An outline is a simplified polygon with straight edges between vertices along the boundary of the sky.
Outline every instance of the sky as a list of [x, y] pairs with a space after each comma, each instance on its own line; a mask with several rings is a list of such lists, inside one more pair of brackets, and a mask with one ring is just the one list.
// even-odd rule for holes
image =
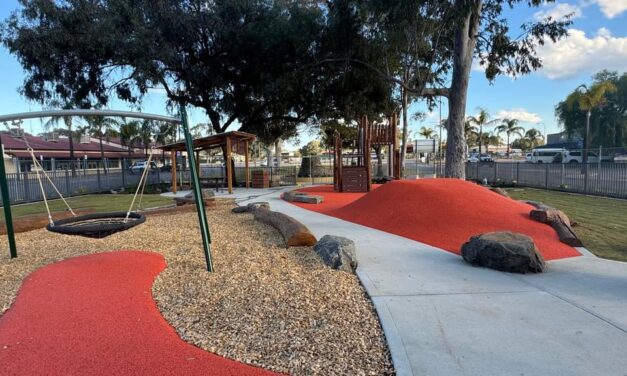
[[[543, 68], [531, 74], [515, 79], [506, 76], [498, 77], [494, 82], [487, 82], [479, 66], [475, 66], [472, 72], [468, 94], [467, 115], [475, 115], [480, 107], [484, 108], [495, 118], [517, 118], [525, 129], [534, 127], [545, 133], [554, 133], [560, 130], [554, 115], [554, 106], [581, 84], [590, 82], [592, 75], [602, 69], [615, 70], [621, 72], [627, 71], [627, 0], [575, 0], [571, 1], [558, 1], [535, 8], [520, 5], [504, 14], [513, 30], [521, 24], [550, 15], [559, 17], [566, 14], [574, 14], [568, 37], [554, 43], [549, 43], [539, 48], [539, 55], [543, 63]], [[41, 106], [27, 101], [17, 93], [25, 76], [19, 63], [4, 47], [0, 45], [0, 114], [6, 114], [39, 110]], [[158, 90], [153, 90], [144, 99], [141, 110], [148, 113], [167, 114], [164, 94]], [[433, 128], [439, 119], [440, 114], [437, 108], [422, 121], [410, 120], [410, 128], [415, 134], [423, 126]], [[0, 0], [0, 19], [5, 20], [18, 6], [17, 0]], [[42, 132], [42, 122], [38, 120], [24, 122], [25, 131], [36, 133]], [[203, 111], [191, 109], [190, 124], [208, 122]], [[312, 139], [309, 133], [303, 131], [297, 142], [288, 143], [287, 148], [293, 148]], [[124, 110], [131, 109], [124, 103], [113, 99], [109, 107]], [[424, 104], [418, 102], [412, 105], [410, 114], [424, 110]], [[447, 103], [443, 99], [442, 118], [447, 116]]]

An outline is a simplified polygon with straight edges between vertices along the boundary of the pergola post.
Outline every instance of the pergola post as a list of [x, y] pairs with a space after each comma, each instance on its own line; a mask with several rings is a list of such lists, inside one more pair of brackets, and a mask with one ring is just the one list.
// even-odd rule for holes
[[245, 175], [246, 185], [246, 189], [250, 189], [250, 182], [249, 163], [249, 141], [245, 141]]
[[232, 145], [231, 142], [231, 138], [227, 136], [226, 139], [226, 157], [227, 155], [226, 161], [227, 183], [228, 193], [232, 195], [232, 170], [231, 161], [232, 159], [231, 154], [232, 150], [231, 149]]
[[177, 160], [176, 155], [177, 151], [175, 150], [170, 151], [171, 157], [171, 162], [172, 160], [171, 167], [171, 178], [172, 192], [175, 193], [177, 192]]

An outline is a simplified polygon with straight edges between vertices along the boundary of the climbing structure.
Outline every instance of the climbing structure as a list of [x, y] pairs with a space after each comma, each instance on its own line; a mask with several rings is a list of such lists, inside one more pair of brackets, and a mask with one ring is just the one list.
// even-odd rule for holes
[[334, 136], [334, 190], [342, 192], [368, 192], [371, 188], [371, 147], [388, 146], [388, 176], [398, 180], [400, 174], [399, 153], [397, 138], [397, 117], [394, 113], [390, 118], [388, 123], [369, 123], [367, 116], [363, 117], [358, 126], [358, 132], [357, 143], [351, 153], [343, 153], [342, 140], [337, 131]]

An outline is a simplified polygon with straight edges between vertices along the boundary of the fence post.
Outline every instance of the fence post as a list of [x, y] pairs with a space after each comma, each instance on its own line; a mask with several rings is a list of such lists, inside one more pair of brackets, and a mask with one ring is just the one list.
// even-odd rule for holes
[[548, 163], [543, 165], [545, 165], [545, 189], [548, 190], [549, 184], [548, 185], [549, 177], [549, 165]]
[[70, 185], [69, 172], [67, 168], [65, 169], [65, 173], [66, 191], [66, 195], [69, 195], [70, 191]]
[[310, 154], [309, 159], [309, 169], [311, 184], [313, 185], [315, 184], [314, 179], [314, 177], [312, 167], [312, 159]]
[[517, 162], [516, 165], [516, 180], [517, 184], [520, 184], [519, 175], [519, 170], [520, 162]]
[[100, 167], [100, 162], [97, 162], [97, 175], [98, 191], [101, 192], [102, 192], [101, 182]]
[[587, 194], [588, 192], [588, 183], [589, 173], [588, 169], [589, 167], [589, 163], [585, 163], [584, 170], [584, 194]]
[[23, 174], [24, 191], [25, 197], [25, 202], [29, 202], [32, 201], [30, 195], [30, 183], [27, 171], [24, 171]]
[[125, 188], [126, 186], [126, 178], [125, 174], [127, 163], [126, 158], [123, 158], [122, 163], [121, 173], [122, 175], [122, 187]]
[[498, 163], [496, 162], [494, 162], [494, 180], [492, 181], [496, 182], [498, 178]]
[[565, 168], [564, 163], [561, 163], [560, 176], [560, 186], [562, 187], [564, 186], [564, 182]]

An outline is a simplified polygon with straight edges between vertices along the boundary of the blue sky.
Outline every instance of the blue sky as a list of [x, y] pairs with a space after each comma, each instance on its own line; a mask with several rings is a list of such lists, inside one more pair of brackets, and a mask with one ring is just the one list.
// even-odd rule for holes
[[[478, 107], [484, 107], [495, 117], [517, 117], [525, 128], [535, 127], [544, 132], [552, 133], [559, 130], [553, 112], [554, 106], [581, 83], [589, 82], [592, 74], [601, 69], [606, 68], [623, 72], [627, 71], [627, 0], [578, 0], [574, 1], [560, 1], [532, 9], [522, 5], [505, 14], [513, 30], [522, 23], [545, 15], [575, 14], [575, 18], [568, 38], [555, 44], [549, 44], [539, 50], [544, 66], [542, 70], [515, 80], [508, 77], [500, 77], [490, 84], [479, 69], [474, 69], [471, 76], [467, 107], [467, 115], [475, 115]], [[41, 109], [38, 104], [29, 103], [17, 93], [24, 75], [20, 65], [6, 49], [0, 45], [0, 114], [7, 114]], [[162, 93], [154, 92], [145, 97], [141, 111], [166, 115], [165, 98]], [[439, 114], [437, 109], [421, 122], [410, 120], [410, 128], [416, 132], [422, 126], [432, 127], [438, 120]], [[5, 19], [18, 5], [17, 0], [3, 0], [0, 4], [0, 19]], [[203, 112], [191, 110], [190, 116], [191, 124], [208, 122]], [[41, 132], [41, 121], [33, 120], [24, 124], [27, 131]], [[126, 104], [112, 100], [111, 108], [128, 109]], [[412, 106], [412, 113], [421, 110], [424, 106], [419, 103]], [[300, 138], [301, 143], [307, 142], [312, 137], [304, 134]], [[446, 117], [446, 103], [444, 102], [442, 114]]]

